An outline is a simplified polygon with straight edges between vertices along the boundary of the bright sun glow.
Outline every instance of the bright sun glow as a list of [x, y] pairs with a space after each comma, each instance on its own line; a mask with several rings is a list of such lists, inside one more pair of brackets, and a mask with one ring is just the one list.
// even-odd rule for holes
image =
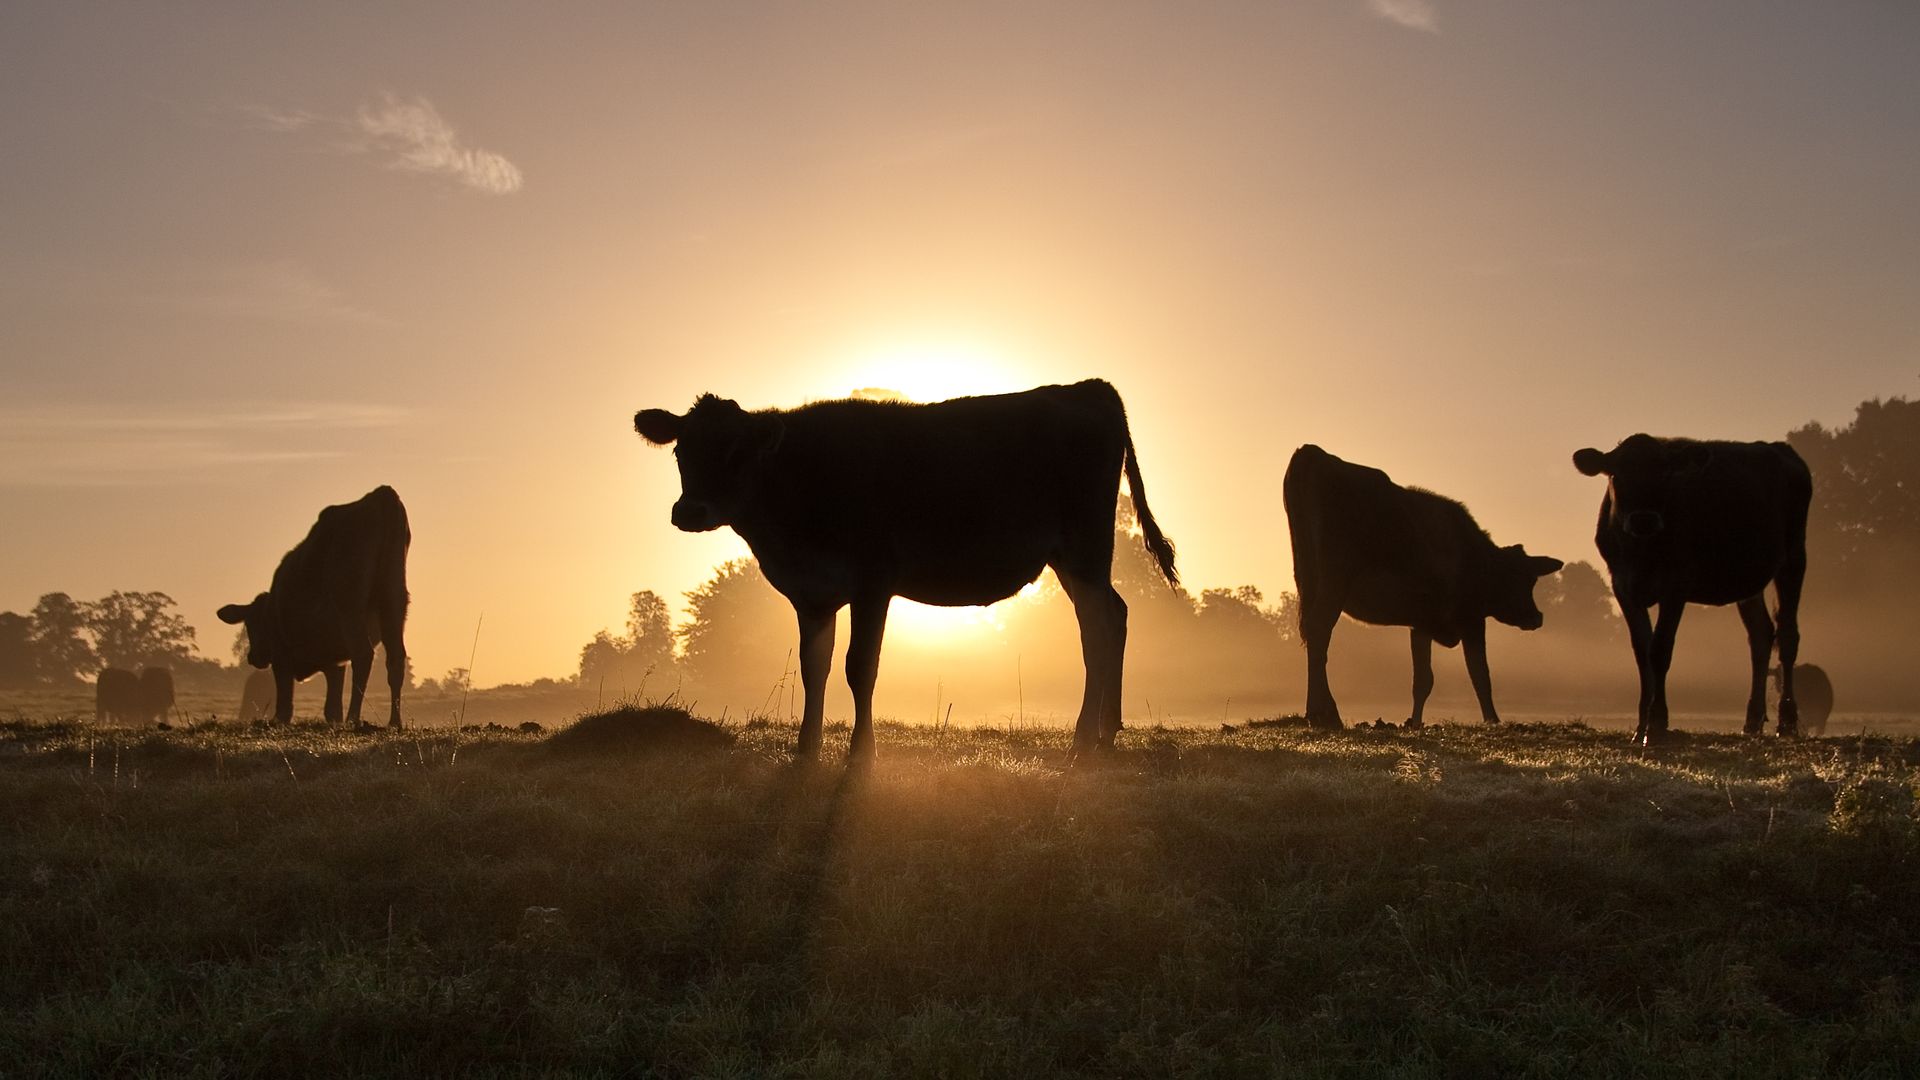
[[1010, 599], [990, 607], [936, 607], [898, 598], [890, 605], [887, 632], [889, 636], [907, 636], [919, 642], [961, 645], [985, 643], [1004, 629], [1006, 613], [1012, 604], [1034, 602], [1042, 592], [1042, 581], [1035, 581], [1024, 586]]
[[866, 396], [884, 396], [875, 391], [890, 391], [913, 402], [932, 402], [960, 396], [1009, 392], [1028, 388], [1033, 382], [1021, 376], [1014, 365], [1001, 351], [973, 343], [933, 341], [891, 344], [864, 351], [849, 364], [846, 379], [848, 392]]

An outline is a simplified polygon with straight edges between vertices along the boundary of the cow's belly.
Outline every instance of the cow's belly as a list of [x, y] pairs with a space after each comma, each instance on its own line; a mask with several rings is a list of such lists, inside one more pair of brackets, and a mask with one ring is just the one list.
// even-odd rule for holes
[[983, 606], [1008, 598], [1038, 578], [1046, 564], [1040, 560], [1014, 562], [1010, 560], [1002, 563], [920, 568], [902, 578], [895, 588], [896, 595], [921, 603], [937, 606]]
[[1345, 614], [1361, 621], [1378, 625], [1413, 626], [1432, 619], [1440, 605], [1435, 601], [1430, 588], [1422, 588], [1394, 575], [1362, 575], [1349, 586], [1342, 607]]

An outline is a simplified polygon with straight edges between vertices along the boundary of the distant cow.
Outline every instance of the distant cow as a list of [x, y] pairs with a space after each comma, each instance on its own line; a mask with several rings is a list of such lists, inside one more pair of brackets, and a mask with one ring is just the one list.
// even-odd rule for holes
[[673, 525], [695, 533], [729, 525], [748, 543], [767, 578], [796, 608], [805, 703], [797, 750], [802, 757], [818, 755], [837, 610], [851, 604], [852, 618], [846, 669], [855, 704], [851, 757], [873, 756], [872, 699], [887, 611], [895, 595], [938, 606], [983, 605], [1007, 598], [1051, 565], [1075, 607], [1087, 676], [1072, 753], [1110, 747], [1119, 728], [1127, 607], [1111, 583], [1115, 504], [1123, 468], [1147, 548], [1169, 582], [1176, 581], [1174, 550], [1150, 513], [1121, 398], [1106, 381], [1089, 382], [927, 404], [846, 400], [748, 413], [732, 400], [703, 395], [685, 415], [652, 408], [635, 414], [635, 429], [655, 445], [675, 443], [683, 492], [671, 511]]
[[1347, 462], [1309, 443], [1293, 453], [1282, 485], [1289, 522], [1300, 610], [1300, 630], [1308, 651], [1307, 720], [1312, 727], [1338, 728], [1343, 725], [1325, 673], [1331, 636], [1342, 613], [1368, 623], [1410, 627], [1413, 674], [1411, 724], [1418, 725], [1432, 687], [1431, 644], [1436, 641], [1449, 648], [1461, 643], [1484, 722], [1497, 724], [1485, 648], [1485, 620], [1490, 617], [1525, 630], [1537, 629], [1544, 621], [1531, 596], [1536, 579], [1562, 569], [1560, 559], [1528, 555], [1521, 546], [1498, 547], [1461, 504], [1426, 490], [1399, 486], [1380, 470]]
[[96, 680], [96, 723], [103, 723], [110, 717], [118, 723], [139, 723], [144, 717], [145, 707], [140, 678], [134, 671], [109, 667], [100, 671]]
[[273, 673], [265, 670], [255, 670], [248, 673], [237, 715], [242, 722], [252, 722], [272, 717], [275, 703], [275, 687]]
[[142, 716], [142, 723], [163, 721], [170, 713], [175, 703], [175, 690], [173, 678], [169, 668], [148, 666], [142, 668], [138, 675]]
[[271, 668], [275, 684], [275, 719], [283, 724], [291, 720], [294, 682], [320, 671], [328, 683], [324, 717], [332, 724], [341, 721], [342, 662], [352, 667], [352, 693], [345, 719], [358, 726], [376, 640], [384, 646], [391, 697], [389, 727], [401, 728], [400, 699], [405, 670], [404, 624], [408, 602], [405, 569], [410, 533], [405, 507], [392, 487], [381, 486], [355, 502], [325, 507], [306, 537], [282, 558], [269, 588], [247, 604], [229, 604], [217, 612], [222, 622], [246, 625], [249, 645], [248, 662], [257, 668]]
[[[1811, 495], [1811, 472], [1787, 443], [1706, 441], [1634, 434], [1607, 453], [1588, 447], [1573, 454], [1574, 465], [1584, 475], [1610, 477], [1597, 522], [1596, 544], [1609, 569], [1615, 593], [1629, 629], [1641, 683], [1636, 739], [1644, 743], [1659, 739], [1669, 728], [1665, 685], [1678, 626], [1686, 603], [1737, 604], [1749, 638], [1752, 672], [1745, 731], [1757, 734], [1766, 720], [1766, 672], [1776, 638], [1783, 675], [1778, 731], [1785, 736], [1797, 731], [1794, 662], [1799, 643], [1797, 613], [1806, 566], [1805, 534]], [[1779, 600], [1775, 618], [1769, 618], [1763, 593], [1770, 581]], [[1650, 625], [1648, 607], [1659, 605], [1658, 623]]]
[[96, 722], [105, 722], [110, 716], [115, 722], [142, 725], [163, 720], [175, 703], [174, 686], [170, 668], [149, 666], [141, 669], [138, 673], [120, 668], [104, 668], [96, 679]]
[[[1802, 663], [1794, 665], [1794, 678], [1799, 728], [1804, 734], [1817, 735], [1824, 733], [1834, 705], [1833, 687], [1827, 673], [1817, 665]], [[1775, 666], [1770, 673], [1770, 679], [1776, 692], [1782, 689], [1781, 667]]]

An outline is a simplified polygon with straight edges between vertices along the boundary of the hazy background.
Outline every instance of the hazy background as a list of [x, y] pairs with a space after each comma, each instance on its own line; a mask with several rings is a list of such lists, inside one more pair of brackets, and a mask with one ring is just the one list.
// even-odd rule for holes
[[[0, 27], [0, 609], [26, 612], [42, 594], [164, 589], [198, 630], [201, 653], [226, 660], [231, 636], [212, 609], [255, 594], [321, 507], [391, 482], [413, 516], [411, 650], [423, 677], [467, 664], [479, 617], [478, 684], [576, 674], [583, 643], [626, 622], [630, 593], [652, 589], [684, 624], [687, 594], [746, 549], [730, 532], [691, 537], [669, 527], [673, 462], [630, 432], [636, 407], [683, 407], [709, 389], [757, 408], [886, 387], [922, 399], [1101, 375], [1125, 395], [1151, 499], [1193, 590], [1256, 586], [1269, 606], [1293, 583], [1277, 480], [1290, 451], [1306, 440], [1464, 500], [1497, 539], [1568, 559], [1595, 559], [1590, 534], [1601, 485], [1572, 471], [1569, 452], [1635, 432], [1774, 439], [1811, 421], [1844, 427], [1864, 400], [1920, 392], [1919, 7], [1903, 4], [1329, 2], [1285, 5], [410, 5], [400, 8], [4, 5]], [[1035, 660], [966, 612], [940, 617], [898, 612], [880, 679], [883, 712], [928, 716], [977, 669], [1071, 683], [1078, 661]], [[1707, 645], [1703, 625], [1738, 634], [1731, 610], [1690, 614], [1680, 653], [1710, 648], [1740, 697], [1744, 649]], [[1128, 716], [1145, 715], [1156, 649], [1196, 649], [1137, 629]], [[1244, 676], [1284, 700], [1303, 660], [1291, 650]], [[1521, 675], [1504, 636], [1493, 644], [1497, 688]], [[1465, 678], [1447, 652], [1435, 658], [1443, 697]], [[1626, 667], [1625, 644], [1587, 651]]]

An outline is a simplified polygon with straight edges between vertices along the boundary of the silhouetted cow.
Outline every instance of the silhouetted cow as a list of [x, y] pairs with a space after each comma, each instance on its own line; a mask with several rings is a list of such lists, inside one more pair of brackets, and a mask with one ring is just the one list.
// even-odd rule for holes
[[1410, 627], [1413, 675], [1411, 724], [1419, 726], [1432, 685], [1431, 644], [1436, 640], [1448, 648], [1461, 643], [1484, 721], [1497, 724], [1485, 648], [1485, 620], [1490, 617], [1525, 630], [1537, 629], [1544, 621], [1531, 596], [1536, 579], [1562, 569], [1561, 560], [1527, 554], [1521, 546], [1497, 547], [1460, 503], [1422, 489], [1400, 487], [1381, 470], [1349, 463], [1309, 443], [1294, 452], [1283, 480], [1300, 608], [1300, 629], [1309, 655], [1306, 718], [1311, 726], [1338, 728], [1342, 722], [1325, 673], [1331, 635], [1341, 613], [1368, 623]]
[[138, 676], [140, 691], [140, 701], [143, 723], [164, 721], [175, 705], [175, 691], [173, 678], [169, 668], [148, 666], [141, 669]]
[[818, 754], [837, 610], [851, 604], [851, 637], [845, 662], [855, 710], [851, 756], [872, 757], [872, 698], [887, 610], [894, 596], [942, 606], [983, 605], [1007, 598], [1051, 565], [1076, 609], [1086, 670], [1085, 691], [1074, 737], [1074, 755], [1110, 746], [1119, 727], [1127, 606], [1111, 584], [1115, 504], [1123, 468], [1147, 547], [1169, 582], [1175, 581], [1174, 550], [1150, 514], [1121, 398], [1110, 384], [1094, 381], [928, 404], [851, 400], [748, 413], [734, 402], [706, 394], [684, 415], [653, 408], [635, 414], [635, 429], [655, 445], [674, 443], [683, 490], [670, 515], [675, 526], [694, 533], [729, 525], [749, 544], [767, 578], [796, 608], [805, 701], [797, 753]]
[[96, 723], [103, 723], [110, 717], [118, 723], [140, 723], [144, 717], [144, 701], [140, 677], [134, 671], [109, 667], [99, 671], [96, 681]]
[[[1776, 640], [1784, 669], [1778, 732], [1792, 735], [1798, 726], [1793, 671], [1799, 640], [1797, 612], [1806, 566], [1805, 533], [1811, 495], [1811, 472], [1787, 443], [1705, 441], [1634, 434], [1607, 453], [1588, 447], [1573, 454], [1574, 467], [1587, 476], [1608, 475], [1609, 485], [1600, 507], [1595, 543], [1608, 566], [1616, 596], [1628, 626], [1640, 678], [1638, 741], [1651, 742], [1669, 729], [1665, 684], [1678, 626], [1686, 603], [1737, 604], [1749, 638], [1753, 674], [1744, 730], [1756, 734], [1765, 723], [1766, 668]], [[1764, 590], [1772, 581], [1778, 598], [1777, 627], [1766, 611]], [[1658, 623], [1650, 625], [1648, 607], [1659, 605]]]
[[272, 673], [265, 670], [255, 670], [248, 673], [237, 715], [242, 722], [252, 722], [272, 717], [275, 702], [275, 685]]
[[341, 720], [342, 662], [352, 667], [352, 694], [345, 718], [357, 726], [376, 641], [384, 645], [391, 700], [389, 727], [401, 728], [400, 701], [405, 669], [404, 624], [408, 602], [405, 567], [411, 536], [405, 509], [393, 488], [382, 485], [353, 503], [325, 507], [307, 536], [282, 558], [269, 588], [248, 604], [221, 607], [217, 616], [228, 624], [244, 623], [248, 632], [249, 662], [256, 668], [271, 668], [275, 682], [275, 719], [282, 724], [291, 720], [294, 682], [320, 671], [328, 683], [324, 717], [332, 724]]

